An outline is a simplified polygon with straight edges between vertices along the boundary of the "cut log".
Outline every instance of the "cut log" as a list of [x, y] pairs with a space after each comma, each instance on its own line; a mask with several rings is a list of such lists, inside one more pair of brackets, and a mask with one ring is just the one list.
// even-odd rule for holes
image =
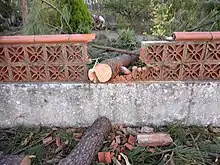
[[111, 123], [107, 118], [103, 117], [102, 117], [98, 119], [97, 119], [88, 130], [87, 130], [82, 138], [75, 148], [66, 158], [61, 160], [59, 163], [59, 165], [91, 165], [92, 162], [97, 155], [100, 149], [102, 148], [104, 140], [107, 138], [112, 128]]
[[88, 72], [88, 76], [89, 80], [95, 83], [98, 81], [97, 77], [94, 71], [94, 69], [90, 69]]
[[99, 49], [105, 50], [111, 52], [117, 52], [123, 54], [132, 55], [139, 56], [139, 50], [134, 51], [130, 51], [122, 49], [119, 49], [111, 47], [96, 45], [92, 45], [92, 47]]
[[[94, 79], [94, 77], [97, 77], [98, 81], [103, 83], [106, 82], [107, 82], [112, 78], [116, 77], [121, 70], [121, 67], [124, 66], [128, 66], [134, 61], [138, 60], [139, 57], [137, 56], [127, 55], [126, 54], [113, 58], [102, 61], [101, 63], [94, 66], [93, 69], [88, 72], [90, 81], [95, 82]], [[91, 73], [93, 73], [95, 74], [91, 76]]]

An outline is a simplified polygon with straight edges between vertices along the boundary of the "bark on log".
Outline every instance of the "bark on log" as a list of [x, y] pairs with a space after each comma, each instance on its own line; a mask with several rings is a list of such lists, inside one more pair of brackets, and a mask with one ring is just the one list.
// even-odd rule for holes
[[122, 54], [126, 54], [130, 55], [139, 56], [139, 50], [135, 51], [131, 51], [120, 49], [115, 48], [111, 47], [96, 45], [92, 45], [92, 47], [99, 49], [100, 49], [112, 52], [117, 52]]
[[81, 140], [77, 145], [70, 155], [69, 155], [64, 159], [62, 159], [59, 163], [59, 165], [90, 165], [94, 159], [97, 155], [100, 149], [102, 148], [104, 140], [107, 138], [111, 130], [111, 123], [107, 118], [103, 117], [102, 117], [98, 119], [92, 124], [92, 125], [85, 133]]
[[20, 165], [21, 163], [23, 158], [21, 156], [15, 155], [3, 155], [1, 156], [0, 154], [0, 165]]
[[98, 81], [103, 83], [108, 81], [116, 76], [117, 76], [120, 71], [122, 66], [128, 66], [134, 61], [138, 60], [139, 57], [135, 55], [127, 55], [125, 54], [114, 58], [113, 58], [102, 61], [101, 63], [96, 65], [91, 69], [89, 70], [88, 74], [89, 80], [93, 82], [97, 82], [98, 79]]

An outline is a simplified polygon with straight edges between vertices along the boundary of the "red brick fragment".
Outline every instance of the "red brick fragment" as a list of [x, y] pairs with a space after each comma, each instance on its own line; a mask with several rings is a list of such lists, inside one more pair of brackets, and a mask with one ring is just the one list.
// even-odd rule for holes
[[135, 149], [134, 148], [134, 146], [130, 145], [132, 144], [127, 143], [123, 145], [128, 149], [131, 150]]
[[128, 139], [128, 143], [132, 145], [136, 144], [135, 143], [136, 138], [134, 136], [130, 135]]
[[98, 155], [98, 159], [99, 163], [111, 163], [112, 161], [112, 156], [115, 156], [111, 154], [113, 153], [109, 152], [99, 152]]
[[153, 147], [164, 146], [168, 146], [172, 144], [173, 143], [173, 139], [171, 138], [169, 134], [163, 133], [153, 133], [149, 134], [141, 134], [137, 135], [137, 139], [139, 147], [140, 146], [142, 146], [147, 147], [145, 146]]
[[56, 137], [56, 143], [57, 147], [61, 146], [61, 141], [60, 137]]

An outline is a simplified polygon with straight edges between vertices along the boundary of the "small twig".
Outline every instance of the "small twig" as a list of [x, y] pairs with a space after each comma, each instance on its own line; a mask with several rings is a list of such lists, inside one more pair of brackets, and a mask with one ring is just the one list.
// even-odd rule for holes
[[[53, 130], [47, 134], [46, 135], [46, 136], [40, 139], [36, 142], [25, 147], [15, 152], [12, 153], [15, 155], [20, 154], [22, 152], [30, 148], [35, 145], [36, 145], [41, 142], [43, 142], [43, 139], [51, 135], [55, 130]], [[51, 144], [50, 142], [49, 144]]]
[[195, 142], [198, 140], [201, 134], [199, 133], [195, 139]]
[[12, 153], [14, 155], [20, 154], [22, 152], [30, 148], [35, 145], [36, 145], [42, 141], [42, 139], [39, 140], [35, 143], [31, 144], [28, 146], [21, 149], [17, 151]]
[[163, 150], [163, 151], [152, 154], [152, 156], [160, 155], [163, 154], [167, 153], [172, 152], [174, 151], [174, 147], [173, 149]]
[[172, 152], [169, 159], [168, 160], [164, 165], [167, 165], [173, 160], [174, 152], [173, 150]]
[[[190, 136], [193, 141], [195, 148], [196, 146], [197, 151], [201, 153], [200, 149], [199, 148], [193, 135], [190, 133]], [[204, 160], [200, 154], [199, 155], [200, 157], [203, 162], [204, 162]], [[200, 135], [200, 133], [196, 138], [198, 139]]]

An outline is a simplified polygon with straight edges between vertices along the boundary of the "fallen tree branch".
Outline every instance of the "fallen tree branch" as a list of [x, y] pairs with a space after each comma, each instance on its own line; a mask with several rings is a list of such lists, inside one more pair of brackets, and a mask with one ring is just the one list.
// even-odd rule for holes
[[97, 155], [100, 149], [102, 148], [104, 140], [107, 138], [111, 130], [111, 123], [107, 118], [103, 117], [102, 117], [98, 119], [92, 124], [92, 125], [86, 132], [80, 141], [72, 152], [64, 159], [62, 159], [59, 163], [59, 165], [91, 165], [92, 162]]
[[[133, 55], [129, 55], [123, 54], [123, 55], [109, 59], [105, 60], [98, 64], [94, 65], [94, 67], [88, 71], [88, 76], [90, 80], [91, 81], [95, 83], [97, 82], [101, 82], [103, 83], [107, 82], [112, 78], [116, 77], [120, 71], [123, 71], [125, 75], [125, 68], [121, 67], [123, 66], [125, 67], [129, 66], [132, 62], [137, 60], [139, 57], [140, 56]], [[129, 71], [126, 67], [126, 74], [128, 74]]]
[[122, 54], [133, 55], [139, 56], [139, 50], [134, 51], [130, 51], [122, 49], [119, 49], [111, 47], [96, 45], [92, 45], [92, 47], [99, 49], [100, 49], [112, 52], [117, 52]]

